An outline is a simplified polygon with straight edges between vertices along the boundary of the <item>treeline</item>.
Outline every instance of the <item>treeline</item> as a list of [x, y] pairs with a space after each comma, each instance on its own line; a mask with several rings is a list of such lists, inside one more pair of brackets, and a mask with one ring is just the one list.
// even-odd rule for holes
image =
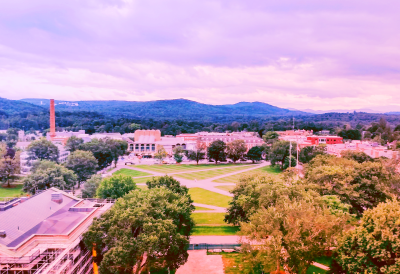
[[[108, 116], [97, 112], [79, 111], [70, 112], [66, 111], [58, 111], [56, 114], [56, 120], [57, 130], [65, 130], [72, 131], [85, 130], [86, 133], [91, 134], [98, 132], [120, 132], [120, 134], [134, 132], [137, 128], [146, 129], [160, 129], [163, 135], [176, 135], [182, 133], [194, 133], [202, 131], [212, 131], [216, 132], [235, 131], [252, 131], [257, 132], [261, 135], [268, 131], [280, 131], [289, 130], [293, 128], [297, 129], [312, 130], [315, 132], [323, 130], [328, 130], [332, 133], [338, 133], [342, 130], [354, 129], [361, 132], [372, 127], [371, 132], [373, 134], [375, 128], [380, 127], [379, 122], [382, 118], [386, 121], [386, 127], [391, 129], [392, 133], [400, 123], [400, 115], [392, 115], [361, 113], [331, 113], [316, 115], [306, 115], [294, 117], [294, 122], [291, 117], [274, 117], [268, 116], [255, 118], [250, 116], [243, 120], [236, 120], [219, 119], [212, 122], [207, 119], [193, 121], [189, 117], [184, 120], [182, 119], [171, 120], [165, 119], [144, 119], [130, 118], [119, 116]], [[47, 111], [25, 111], [23, 112], [10, 114], [0, 113], [0, 129], [16, 128], [28, 131], [38, 130], [45, 131], [49, 129], [49, 115]], [[383, 129], [380, 135], [386, 135]]]

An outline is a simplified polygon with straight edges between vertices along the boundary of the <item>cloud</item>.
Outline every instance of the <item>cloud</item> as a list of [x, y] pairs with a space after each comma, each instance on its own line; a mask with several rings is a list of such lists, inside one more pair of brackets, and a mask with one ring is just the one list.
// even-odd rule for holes
[[117, 99], [126, 100], [143, 100], [185, 98], [213, 104], [234, 103], [238, 101], [261, 101], [282, 107], [327, 109], [372, 107], [400, 102], [399, 82], [400, 66], [399, 38], [397, 28], [400, 24], [398, 13], [400, 6], [399, 1], [389, 0], [385, 2], [356, 0], [349, 2], [328, 0], [282, 1], [265, 0], [199, 1], [177, 0], [117, 1], [75, 0], [60, 2], [48, 0], [36, 0], [30, 1], [14, 0], [3, 3], [0, 24], [0, 72], [3, 79], [0, 83], [0, 96], [16, 99], [30, 97], [51, 97], [69, 100]]

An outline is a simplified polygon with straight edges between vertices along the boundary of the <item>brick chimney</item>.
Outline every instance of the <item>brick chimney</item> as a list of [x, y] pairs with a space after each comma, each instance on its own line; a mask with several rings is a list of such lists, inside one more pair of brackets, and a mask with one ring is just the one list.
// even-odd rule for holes
[[56, 137], [55, 126], [55, 106], [54, 99], [50, 99], [50, 135], [48, 135], [52, 138]]

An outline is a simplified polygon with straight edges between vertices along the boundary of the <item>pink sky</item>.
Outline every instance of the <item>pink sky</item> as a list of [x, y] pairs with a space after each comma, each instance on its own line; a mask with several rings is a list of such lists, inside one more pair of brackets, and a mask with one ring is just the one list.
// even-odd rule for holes
[[400, 107], [400, 2], [396, 0], [379, 1], [363, 0], [303, 0], [227, 0], [223, 1], [159, 0], [73, 0], [65, 1], [43, 0], [15, 0], [2, 2], [0, 21], [0, 97], [13, 99], [30, 98], [53, 98], [64, 100], [145, 100], [185, 98], [205, 103], [220, 104], [244, 101], [259, 101], [282, 107], [302, 109], [344, 109]]

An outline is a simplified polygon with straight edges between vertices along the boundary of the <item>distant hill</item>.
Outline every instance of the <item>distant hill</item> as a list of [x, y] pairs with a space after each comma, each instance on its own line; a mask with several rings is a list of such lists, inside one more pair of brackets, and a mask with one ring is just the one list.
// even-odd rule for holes
[[[174, 100], [162, 100], [141, 102], [137, 101], [66, 101], [56, 100], [56, 110], [73, 111], [95, 111], [106, 115], [131, 117], [142, 118], [150, 118], [198, 120], [214, 120], [219, 117], [224, 117], [229, 116], [233, 118], [237, 117], [242, 118], [273, 116], [307, 115], [307, 112], [293, 111], [273, 106], [265, 103], [257, 102], [241, 102], [236, 104], [226, 105], [216, 105], [204, 104], [189, 100], [183, 99], [176, 99]], [[33, 104], [42, 107], [48, 108], [49, 104], [49, 99], [23, 99], [19, 101]]]
[[46, 110], [46, 108], [28, 102], [17, 100], [11, 100], [3, 98], [0, 97], [0, 115], [6, 115], [4, 116], [14, 115], [22, 112], [26, 112], [30, 113], [35, 112], [41, 112]]

